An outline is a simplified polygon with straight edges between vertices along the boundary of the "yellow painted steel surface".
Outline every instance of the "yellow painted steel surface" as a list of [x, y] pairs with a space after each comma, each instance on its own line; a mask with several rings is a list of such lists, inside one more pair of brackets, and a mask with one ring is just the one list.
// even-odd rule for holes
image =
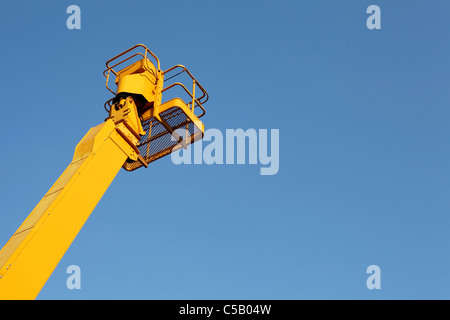
[[0, 299], [35, 299], [41, 289], [112, 181], [133, 150], [117, 131], [115, 124], [112, 120], [108, 120], [89, 131], [78, 145], [72, 162], [0, 252]]

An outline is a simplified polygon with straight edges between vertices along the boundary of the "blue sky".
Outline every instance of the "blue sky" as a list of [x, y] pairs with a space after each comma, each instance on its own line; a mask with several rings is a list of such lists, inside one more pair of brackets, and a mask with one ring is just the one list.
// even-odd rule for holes
[[[158, 55], [163, 70], [180, 63], [188, 67], [211, 94], [203, 120], [206, 128], [229, 129], [280, 129], [280, 167], [277, 176], [259, 176], [260, 165], [174, 165], [168, 156], [132, 173], [121, 170], [37, 298], [42, 299], [450, 299], [449, 209], [450, 175], [449, 79], [450, 33], [448, 25], [449, 1], [324, 0], [294, 1], [21, 1], [3, 0], [0, 12], [2, 115], [0, 142], [4, 156], [0, 158], [0, 245], [5, 243], [71, 161], [75, 146], [89, 129], [107, 117], [102, 105], [109, 97], [102, 73], [106, 60], [133, 45], [142, 42]], [[381, 30], [366, 29], [366, 8], [374, 3], [381, 8]], [[366, 268], [374, 264], [381, 268], [381, 290], [366, 289]], [[81, 267], [81, 290], [66, 289], [67, 266], [75, 264]], [[81, 30], [66, 29], [67, 9], [72, 3], [81, 7]]]

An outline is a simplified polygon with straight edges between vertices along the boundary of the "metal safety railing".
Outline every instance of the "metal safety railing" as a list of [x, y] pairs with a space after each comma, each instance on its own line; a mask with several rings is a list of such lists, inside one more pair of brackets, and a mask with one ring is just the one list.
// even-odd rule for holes
[[[149, 55], [155, 59], [157, 66], [157, 70], [160, 71], [160, 64], [159, 60], [155, 54], [148, 49], [144, 44], [138, 44], [117, 55], [106, 62], [107, 69], [102, 73], [106, 78], [106, 86], [109, 91], [115, 95], [116, 94], [109, 86], [109, 79], [111, 72], [116, 76], [118, 72], [113, 69], [135, 57], [140, 56], [144, 59], [145, 66], [148, 71], [152, 72], [156, 79], [159, 80], [157, 74], [154, 74], [153, 70], [148, 65], [148, 60], [150, 62]], [[140, 52], [136, 52], [128, 57], [123, 57], [123, 56], [137, 48], [144, 48], [144, 53]], [[113, 65], [109, 65], [114, 61], [117, 60], [122, 57], [124, 58], [120, 60]], [[124, 70], [124, 67], [120, 68]]]
[[[177, 86], [181, 87], [190, 97], [190, 101], [183, 100], [194, 113], [195, 108], [200, 108], [202, 111], [202, 113], [196, 117], [201, 118], [206, 112], [203, 106], [204, 102], [205, 104], [209, 98], [209, 96], [205, 89], [201, 85], [189, 71], [185, 66], [181, 65], [176, 65], [163, 72], [164, 77], [165, 76], [175, 70], [180, 71], [164, 80], [166, 81], [176, 77], [184, 73], [188, 75], [192, 81], [192, 92], [189, 91], [184, 84], [180, 82], [176, 82], [162, 89], [162, 93], [166, 91]], [[201, 92], [201, 96], [197, 98], [196, 95], [196, 90], [197, 86]]]
[[[206, 112], [203, 104], [207, 102], [209, 96], [207, 92], [186, 67], [182, 65], [176, 65], [162, 72], [160, 70], [160, 62], [156, 55], [152, 52], [143, 44], [138, 44], [110, 59], [106, 63], [107, 69], [102, 73], [106, 78], [106, 87], [112, 94], [117, 95], [109, 86], [109, 81], [111, 73], [117, 76], [119, 71], [127, 67], [137, 61], [124, 65], [123, 64], [129, 61], [134, 57], [138, 57], [144, 61], [144, 68], [155, 76], [156, 82], [160, 80], [158, 73], [163, 75], [165, 82], [183, 74], [187, 74], [192, 81], [192, 92], [181, 82], [176, 82], [169, 85], [161, 90], [161, 93], [173, 88], [178, 87], [182, 88], [184, 92], [189, 96], [188, 100], [182, 99], [192, 112], [195, 114], [195, 109], [201, 109], [201, 113], [196, 117], [201, 118]], [[150, 56], [156, 61], [157, 73], [153, 72], [153, 68], [149, 67], [148, 62], [152, 63]], [[104, 107], [107, 112], [110, 110], [114, 97], [105, 102]], [[139, 52], [132, 53], [132, 51], [139, 48], [140, 49], [144, 49], [143, 52]], [[120, 70], [116, 70], [118, 66], [120, 66]], [[197, 98], [196, 96], [199, 91], [200, 94]], [[130, 56], [126, 56], [129, 52]]]

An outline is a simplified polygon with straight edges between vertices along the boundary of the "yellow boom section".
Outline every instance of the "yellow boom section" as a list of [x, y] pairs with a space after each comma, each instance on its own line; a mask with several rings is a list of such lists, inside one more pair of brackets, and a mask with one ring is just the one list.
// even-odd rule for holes
[[72, 162], [11, 238], [0, 252], [0, 299], [34, 299], [37, 295], [101, 198], [126, 160], [135, 153], [134, 149], [122, 136], [122, 132], [119, 133], [113, 121], [108, 120], [89, 131], [76, 148], [75, 154]]

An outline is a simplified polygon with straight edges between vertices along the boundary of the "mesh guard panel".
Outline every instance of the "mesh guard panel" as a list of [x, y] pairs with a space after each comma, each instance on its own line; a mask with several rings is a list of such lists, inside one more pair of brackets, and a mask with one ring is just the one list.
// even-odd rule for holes
[[[142, 122], [143, 129], [147, 132], [141, 139], [137, 147], [140, 153], [147, 163], [152, 162], [181, 148], [183, 146], [171, 136], [171, 134], [154, 116]], [[160, 114], [160, 117], [168, 123], [172, 129], [178, 133], [178, 135], [182, 137], [185, 144], [188, 145], [203, 138], [203, 133], [201, 129], [196, 126], [181, 108], [177, 107], [173, 107]], [[143, 165], [138, 161], [132, 161], [130, 162], [126, 162], [123, 166], [124, 170], [131, 171], [139, 168]]]

